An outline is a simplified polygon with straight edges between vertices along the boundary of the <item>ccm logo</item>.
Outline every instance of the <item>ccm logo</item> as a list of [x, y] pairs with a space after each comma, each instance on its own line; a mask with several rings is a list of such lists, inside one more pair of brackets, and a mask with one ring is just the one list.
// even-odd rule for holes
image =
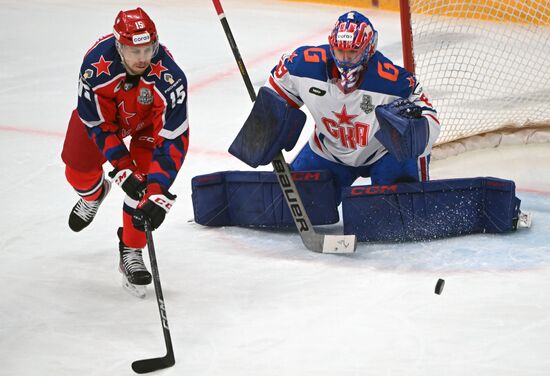
[[371, 186], [367, 186], [351, 187], [351, 195], [353, 196], [372, 195], [386, 193], [393, 193], [397, 192], [397, 185], [396, 184], [392, 185]]
[[217, 175], [208, 175], [200, 177], [195, 178], [195, 182], [196, 181], [200, 183], [212, 182], [212, 181], [216, 182], [220, 182], [221, 181], [221, 177], [220, 176], [216, 174]]
[[152, 195], [151, 198], [154, 203], [159, 206], [163, 208], [167, 212], [170, 210], [173, 204], [173, 200], [168, 200], [162, 196], [160, 195]]
[[165, 305], [163, 300], [162, 299], [158, 299], [159, 306], [161, 318], [162, 318], [162, 324], [165, 329], [169, 330], [168, 321], [167, 321]]
[[147, 136], [140, 136], [138, 139], [138, 140], [143, 141], [154, 143], [155, 139], [153, 137]]
[[291, 173], [292, 177], [292, 180], [297, 181], [316, 181], [320, 180], [321, 176], [322, 175], [318, 172], [313, 173], [309, 172], [293, 172]]
[[131, 175], [128, 174], [132, 172], [129, 171], [131, 170], [125, 169], [121, 171], [115, 176], [115, 183], [120, 186], [124, 183], [126, 179]]

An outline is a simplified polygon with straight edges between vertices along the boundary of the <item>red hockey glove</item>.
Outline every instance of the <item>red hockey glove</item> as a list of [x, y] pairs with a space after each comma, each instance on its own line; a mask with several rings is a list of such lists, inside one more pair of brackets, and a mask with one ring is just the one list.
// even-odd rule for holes
[[147, 188], [147, 192], [143, 198], [142, 198], [134, 212], [132, 220], [134, 227], [140, 231], [144, 231], [144, 225], [145, 221], [149, 222], [152, 230], [157, 229], [162, 223], [167, 213], [168, 213], [175, 201], [177, 195], [173, 195], [165, 189], [162, 188], [157, 185], [152, 184]]
[[133, 164], [125, 168], [116, 168], [108, 174], [118, 186], [119, 185], [128, 196], [134, 200], [138, 201], [144, 196], [146, 188], [146, 176], [136, 171], [135, 167]]

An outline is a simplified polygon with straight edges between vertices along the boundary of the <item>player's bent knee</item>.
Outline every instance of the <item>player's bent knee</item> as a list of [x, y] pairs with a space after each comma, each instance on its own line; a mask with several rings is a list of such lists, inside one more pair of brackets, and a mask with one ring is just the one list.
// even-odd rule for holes
[[[274, 173], [270, 172], [242, 171], [226, 171], [197, 176], [192, 179], [192, 198], [195, 222], [207, 226], [226, 226], [230, 225], [251, 226], [292, 226], [294, 222]], [[312, 224], [317, 225], [330, 224], [338, 222], [339, 218], [335, 196], [335, 187], [332, 175], [329, 171], [308, 171], [306, 172], [293, 172], [292, 175], [304, 206]]]
[[436, 180], [425, 182], [395, 184], [391, 185], [353, 186], [345, 189], [343, 193], [344, 234], [356, 234], [358, 241], [410, 241], [432, 239], [476, 233], [499, 233], [508, 232], [516, 229], [519, 213], [520, 201], [515, 195], [515, 185], [513, 181], [487, 177], [483, 178]]

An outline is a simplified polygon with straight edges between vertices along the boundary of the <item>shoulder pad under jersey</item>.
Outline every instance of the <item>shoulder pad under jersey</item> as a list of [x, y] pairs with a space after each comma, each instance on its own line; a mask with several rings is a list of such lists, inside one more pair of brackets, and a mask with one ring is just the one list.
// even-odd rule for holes
[[187, 81], [184, 73], [174, 60], [172, 56], [164, 46], [160, 44], [158, 53], [153, 58], [151, 62], [150, 68], [147, 69], [143, 75], [143, 79], [150, 82], [154, 82], [158, 90], [166, 97], [169, 92], [181, 86], [186, 90], [187, 88]]
[[291, 75], [301, 77], [305, 77], [325, 81], [327, 80], [327, 62], [331, 57], [329, 47], [328, 45], [322, 45], [320, 46], [303, 46], [298, 48], [291, 54], [286, 57], [285, 66]]
[[102, 38], [91, 47], [86, 54], [83, 61], [80, 72], [82, 79], [88, 83], [92, 88], [101, 85], [110, 81], [120, 74], [125, 74], [126, 72], [120, 58], [115, 46], [115, 39], [112, 34]]
[[416, 81], [412, 73], [403, 68], [395, 64], [381, 53], [377, 51], [369, 61], [367, 67], [364, 78], [360, 86], [360, 89], [396, 96], [404, 98], [408, 98], [416, 85]]

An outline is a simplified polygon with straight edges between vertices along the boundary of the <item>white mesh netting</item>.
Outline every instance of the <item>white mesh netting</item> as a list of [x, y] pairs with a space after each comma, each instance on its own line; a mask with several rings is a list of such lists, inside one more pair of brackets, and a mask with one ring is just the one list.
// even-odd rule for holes
[[[500, 140], [515, 129], [521, 131], [513, 138], [520, 142], [539, 142], [550, 141], [550, 135], [545, 135], [546, 130], [550, 129], [550, 0], [410, 0], [413, 47], [416, 75], [432, 99], [439, 113], [442, 125], [442, 132], [437, 142], [440, 147], [452, 141], [499, 130], [506, 130], [496, 138]], [[467, 146], [459, 146], [459, 152], [466, 150]]]

